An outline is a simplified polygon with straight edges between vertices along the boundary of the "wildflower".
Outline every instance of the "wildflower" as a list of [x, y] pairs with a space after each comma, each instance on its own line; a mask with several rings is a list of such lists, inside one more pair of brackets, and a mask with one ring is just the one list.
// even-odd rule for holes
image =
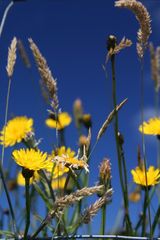
[[[52, 160], [50, 165], [47, 170], [51, 171], [51, 170], [53, 167], [53, 163], [55, 163], [57, 167], [56, 169], [58, 173], [58, 169], [60, 171], [67, 171], [66, 168], [76, 169], [83, 168], [87, 171], [88, 171], [88, 167], [87, 163], [83, 159], [84, 155], [81, 159], [78, 159], [78, 156], [75, 156], [75, 152], [73, 151], [69, 148], [66, 149], [65, 146], [63, 146], [59, 148], [52, 152], [51, 158]], [[55, 173], [55, 170], [53, 170], [53, 173]], [[60, 170], [57, 168], [60, 167]]]
[[145, 133], [143, 134], [154, 135], [160, 135], [160, 118], [156, 117], [152, 118], [151, 118], [147, 121], [149, 122], [143, 122], [143, 123], [141, 126], [140, 124], [139, 131]]
[[59, 177], [63, 175], [69, 171], [69, 170], [68, 168], [63, 165], [65, 164], [60, 163], [58, 164], [54, 162], [53, 161], [53, 157], [50, 158], [50, 163], [48, 167], [45, 169], [52, 174], [52, 178], [54, 178], [54, 179]]
[[58, 156], [67, 155], [69, 157], [74, 157], [75, 156], [75, 152], [70, 149], [71, 148], [67, 148], [64, 146], [61, 147], [56, 149], [57, 150], [52, 151], [52, 157], [54, 157], [58, 155]]
[[160, 181], [160, 169], [158, 168], [156, 169], [152, 166], [150, 166], [148, 170], [148, 172], [147, 170], [145, 175], [145, 168], [143, 167], [144, 168], [136, 167], [136, 168], [131, 170], [131, 173], [133, 177], [133, 180], [135, 183], [145, 187], [148, 186], [153, 186], [159, 183]]
[[131, 192], [128, 197], [130, 201], [135, 203], [139, 201], [141, 198], [141, 194], [139, 190], [134, 190], [136, 191]]
[[52, 161], [56, 156], [60, 156], [59, 157], [63, 156], [74, 157], [75, 154], [76, 153], [69, 148], [65, 148], [67, 147], [63, 146], [59, 148], [58, 148], [53, 151], [52, 152], [50, 156], [50, 164], [47, 168], [46, 170], [50, 172], [52, 172], [52, 177], [55, 178], [62, 176], [64, 174], [69, 171], [69, 168], [65, 167], [64, 164], [60, 163], [58, 164]]
[[[18, 171], [17, 178], [17, 184], [20, 186], [25, 186], [25, 179], [21, 171], [19, 173]], [[33, 175], [34, 176], [30, 178], [30, 184], [31, 184], [35, 181], [39, 181], [40, 178], [39, 175], [37, 171], [35, 171]]]
[[66, 181], [66, 177], [63, 177], [59, 178], [53, 179], [51, 185], [54, 190], [60, 189], [64, 189], [64, 188]]
[[75, 169], [84, 168], [88, 173], [89, 169], [88, 171], [88, 166], [86, 162], [83, 160], [79, 159], [76, 157], [69, 157], [66, 155], [62, 155], [64, 156], [59, 157], [61, 156], [56, 156], [54, 159], [59, 165], [60, 163], [65, 164], [63, 165], [72, 169]]
[[72, 119], [68, 113], [66, 112], [62, 112], [58, 114], [57, 119], [55, 117], [52, 113], [49, 118], [45, 120], [47, 121], [45, 122], [47, 126], [51, 128], [55, 128], [59, 130], [61, 130], [68, 126], [71, 123]]
[[41, 169], [45, 169], [49, 164], [48, 156], [47, 153], [44, 153], [39, 150], [37, 150], [30, 148], [32, 149], [26, 149], [14, 150], [12, 154], [12, 156], [16, 163], [21, 166], [25, 169], [27, 169], [33, 171], [37, 171]]
[[21, 117], [16, 117], [12, 119], [7, 122], [6, 127], [5, 125], [0, 133], [0, 144], [4, 145], [6, 147], [16, 145], [14, 144], [19, 143], [24, 140], [27, 136], [27, 135], [33, 131], [33, 120], [32, 118], [28, 118], [24, 116], [19, 116]]

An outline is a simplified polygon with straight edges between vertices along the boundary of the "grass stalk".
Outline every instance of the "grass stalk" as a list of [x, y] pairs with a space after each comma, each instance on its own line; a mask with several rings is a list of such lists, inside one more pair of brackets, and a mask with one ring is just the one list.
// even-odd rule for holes
[[160, 206], [159, 206], [155, 216], [153, 222], [151, 230], [152, 237], [155, 231], [155, 229], [158, 223], [159, 223], [160, 215]]
[[[4, 127], [4, 133], [3, 142], [5, 142], [6, 125], [7, 124], [8, 114], [9, 100], [10, 96], [11, 84], [11, 78], [9, 78], [8, 85], [7, 93], [6, 102], [5, 112]], [[5, 145], [3, 144], [2, 148], [1, 159], [1, 164], [3, 168], [4, 155], [5, 151]]]
[[106, 203], [102, 208], [102, 217], [101, 228], [100, 233], [101, 235], [105, 235], [105, 231], [106, 221]]
[[0, 37], [1, 37], [5, 22], [9, 11], [14, 4], [14, 1], [11, 1], [7, 6], [5, 10], [1, 21], [0, 28]]
[[59, 140], [59, 147], [64, 146], [65, 146], [65, 140], [64, 129], [60, 129], [62, 130], [58, 130]]
[[[156, 91], [155, 89], [155, 112], [157, 118], [159, 114], [159, 91]], [[160, 138], [158, 134], [157, 139], [157, 165], [160, 169], [160, 139], [158, 138]]]
[[143, 211], [142, 226], [142, 234], [141, 234], [143, 238], [145, 236], [146, 232], [146, 215], [147, 205], [148, 197], [146, 187], [145, 189], [144, 192], [145, 190], [144, 198]]
[[[5, 146], [3, 143], [1, 155], [0, 170], [0, 174], [3, 186], [4, 186], [4, 188], [7, 199], [10, 211], [12, 219], [13, 227], [15, 235], [17, 234], [16, 224], [15, 217], [11, 201], [7, 187], [5, 180], [4, 174], [3, 171], [3, 165], [5, 150]], [[11, 84], [11, 78], [9, 78], [8, 85], [6, 101], [5, 113], [4, 126], [4, 137], [3, 142], [5, 142], [5, 133], [6, 129], [5, 127], [7, 123], [8, 115], [8, 110], [10, 94]]]
[[[120, 148], [118, 136], [119, 129], [118, 128], [118, 115], [116, 111], [115, 117], [115, 121], [114, 128], [116, 144], [118, 160], [118, 164], [119, 172], [120, 182], [122, 190], [124, 202], [125, 211], [126, 229], [127, 233], [133, 234], [132, 233], [132, 228], [130, 219], [129, 214], [128, 207], [128, 195], [125, 189], [125, 186], [123, 178], [123, 174], [126, 174], [125, 170], [127, 169], [123, 168], [124, 164], [124, 162], [122, 166], [122, 164], [121, 153]], [[111, 57], [112, 76], [112, 91], [113, 103], [115, 109], [117, 104], [116, 95], [116, 85], [115, 68], [115, 57], [114, 53]]]
[[[149, 200], [149, 194], [147, 178], [147, 164], [146, 155], [145, 144], [144, 131], [143, 127], [144, 117], [144, 60], [143, 56], [140, 60], [141, 72], [141, 114], [142, 130], [142, 144], [143, 156], [144, 162], [145, 174], [146, 188], [145, 193], [147, 200], [145, 202], [146, 204]], [[148, 204], [148, 211], [149, 223], [150, 231], [150, 235], [152, 235], [151, 232], [151, 217], [150, 208], [150, 204]], [[141, 231], [143, 232], [141, 233], [143, 233], [145, 229]], [[142, 230], [144, 228], [143, 226]]]
[[123, 138], [121, 143], [121, 139], [119, 142], [121, 155], [121, 159], [123, 168], [124, 178], [124, 194], [125, 198], [124, 199], [125, 203], [124, 201], [125, 209], [125, 214], [126, 224], [128, 224], [127, 228], [129, 228], [132, 233], [132, 226], [131, 221], [129, 216], [128, 207], [129, 209], [128, 194], [128, 186], [127, 171], [125, 158], [124, 154], [123, 145]]
[[10, 211], [12, 219], [13, 228], [15, 236], [17, 237], [17, 231], [15, 217], [13, 209], [11, 200], [9, 194], [5, 180], [5, 179], [4, 175], [3, 170], [0, 162], [0, 174], [4, 188], [6, 195]]

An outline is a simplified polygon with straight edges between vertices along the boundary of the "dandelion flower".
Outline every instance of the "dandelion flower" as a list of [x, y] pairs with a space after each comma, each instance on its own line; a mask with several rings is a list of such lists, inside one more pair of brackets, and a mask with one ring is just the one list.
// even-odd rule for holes
[[52, 173], [52, 178], [54, 179], [59, 177], [63, 175], [69, 171], [69, 170], [68, 168], [63, 165], [65, 164], [60, 163], [58, 164], [52, 161], [53, 158], [51, 156], [50, 160], [51, 158], [50, 165], [45, 169], [49, 172]]
[[67, 167], [73, 169], [78, 169], [83, 168], [87, 171], [86, 172], [90, 171], [88, 169], [88, 164], [83, 160], [79, 159], [76, 157], [70, 157], [66, 155], [62, 155], [64, 156], [57, 156], [54, 158], [54, 162], [55, 160], [58, 164], [62, 164]]
[[[73, 151], [69, 148], [66, 149], [65, 146], [61, 146], [63, 147], [57, 149], [57, 150], [52, 152], [51, 158], [51, 162], [52, 164], [56, 164], [55, 170], [53, 170], [53, 172], [55, 175], [61, 173], [61, 171], [65, 173], [66, 172], [70, 170], [68, 168], [76, 169], [83, 168], [87, 171], [88, 171], [88, 166], [86, 162], [82, 159], [78, 159], [78, 158], [79, 157], [75, 156], [75, 152]], [[49, 172], [51, 168], [49, 166]], [[52, 167], [53, 169], [53, 165], [51, 165]]]
[[24, 116], [19, 116], [21, 117], [16, 117], [12, 119], [7, 122], [6, 127], [5, 125], [0, 133], [0, 144], [4, 145], [6, 147], [16, 145], [14, 144], [19, 143], [27, 137], [27, 134], [33, 131], [33, 120], [32, 118], [28, 118]]
[[[131, 173], [133, 177], [133, 180], [135, 183], [145, 187], [148, 186], [153, 186], [159, 183], [160, 181], [160, 170], [159, 168], [155, 169], [154, 166], [150, 166], [148, 170], [145, 175], [145, 168], [143, 167], [144, 168], [136, 167], [136, 168], [131, 170]], [[146, 180], [146, 175], [147, 177], [147, 183]]]
[[39, 150], [37, 150], [30, 148], [32, 149], [26, 149], [14, 150], [12, 154], [12, 156], [16, 163], [26, 169], [32, 170], [33, 171], [37, 171], [41, 169], [45, 169], [49, 164], [48, 156], [47, 153], [44, 153]]
[[60, 189], [64, 189], [64, 188], [66, 181], [66, 177], [63, 177], [59, 178], [53, 179], [51, 185], [54, 190]]
[[55, 115], [49, 115], [51, 116], [47, 119], [46, 120], [45, 122], [48, 127], [53, 128], [60, 130], [64, 129], [66, 127], [71, 123], [72, 119], [68, 113], [66, 112], [62, 112], [58, 114], [58, 116], [57, 121], [54, 116]]
[[52, 154], [50, 156], [50, 164], [47, 168], [46, 170], [50, 172], [52, 172], [53, 178], [56, 178], [63, 175], [64, 174], [69, 171], [69, 168], [65, 167], [64, 164], [60, 163], [58, 164], [52, 161], [56, 156], [63, 157], [61, 156], [66, 156], [71, 157], [71, 158], [75, 156], [75, 152], [70, 149], [71, 148], [67, 148], [64, 146], [61, 147], [56, 149], [57, 150], [52, 151]]
[[149, 122], [143, 122], [143, 124], [139, 126], [139, 131], [145, 133], [143, 134], [154, 135], [160, 135], [160, 118], [156, 117], [155, 118], [151, 118], [147, 121]]
[[[25, 179], [21, 171], [19, 171], [17, 175], [17, 184], [20, 186], [25, 186]], [[30, 178], [30, 184], [31, 184], [35, 181], [39, 181], [40, 178], [38, 173], [39, 172], [35, 171], [33, 177]]]

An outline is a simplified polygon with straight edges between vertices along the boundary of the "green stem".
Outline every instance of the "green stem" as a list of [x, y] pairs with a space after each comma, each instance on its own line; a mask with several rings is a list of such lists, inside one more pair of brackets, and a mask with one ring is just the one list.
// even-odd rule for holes
[[158, 134], [157, 139], [157, 165], [159, 169], [160, 167], [160, 138]]
[[16, 232], [16, 229], [15, 218], [13, 210], [12, 205], [8, 191], [5, 181], [4, 175], [3, 172], [3, 165], [5, 149], [5, 139], [6, 131], [6, 127], [8, 116], [8, 111], [9, 101], [11, 85], [11, 78], [9, 78], [8, 85], [6, 101], [5, 113], [4, 126], [4, 128], [3, 143], [1, 155], [0, 172], [1, 177], [4, 188], [6, 195], [10, 210], [14, 227], [14, 231]]
[[127, 227], [127, 229], [131, 232], [133, 232], [132, 227], [132, 225], [130, 219], [128, 210], [129, 206], [128, 195], [128, 187], [127, 172], [126, 163], [125, 159], [124, 152], [122, 144], [120, 144], [121, 158], [123, 167], [124, 179], [124, 197], [125, 195], [124, 199], [125, 211], [125, 216]]
[[29, 184], [30, 178], [26, 177], [25, 180], [25, 189], [26, 197], [25, 195], [26, 199], [26, 223], [24, 235], [24, 240], [27, 240], [27, 236], [30, 224], [30, 201], [29, 188]]
[[65, 146], [65, 140], [64, 133], [64, 129], [62, 129], [58, 131], [59, 135], [58, 133], [59, 137], [59, 148], [61, 146]]
[[17, 231], [15, 217], [11, 201], [7, 187], [4, 176], [3, 170], [0, 162], [0, 177], [1, 177], [4, 188], [6, 195], [10, 211], [12, 219], [13, 228], [15, 236], [17, 237]]
[[45, 170], [41, 170], [40, 172], [43, 176], [45, 180], [47, 183], [48, 187], [50, 191], [50, 192], [53, 202], [55, 201], [55, 197], [53, 189], [52, 190], [51, 182], [47, 177], [44, 171]]
[[142, 226], [142, 234], [141, 234], [143, 238], [145, 236], [146, 232], [146, 216], [147, 204], [148, 198], [147, 191], [145, 188], [145, 194], [144, 198], [143, 211]]
[[[146, 153], [145, 144], [144, 131], [143, 127], [144, 117], [144, 59], [143, 57], [139, 60], [141, 60], [141, 89], [141, 113], [142, 129], [142, 143], [143, 153], [144, 163], [145, 175], [146, 187], [146, 191], [145, 195], [146, 193], [147, 203], [149, 200], [149, 193], [148, 188], [147, 171], [147, 166]], [[148, 213], [149, 219], [150, 235], [151, 233], [151, 220], [150, 205], [148, 205]]]
[[[114, 127], [116, 143], [117, 152], [118, 158], [119, 174], [120, 178], [120, 182], [122, 189], [123, 193], [124, 191], [124, 187], [123, 180], [122, 169], [121, 158], [119, 145], [118, 134], [118, 115], [116, 111], [115, 118], [115, 122]], [[112, 73], [112, 91], [113, 103], [115, 109], [117, 104], [116, 95], [116, 87], [115, 70], [115, 55], [112, 55], [111, 57]]]
[[[151, 191], [150, 194], [149, 198], [147, 199], [146, 206], [146, 210], [148, 208], [148, 204], [149, 206], [150, 204], [155, 192], [155, 187], [154, 187], [149, 191]], [[143, 219], [143, 215], [141, 215], [137, 224], [136, 225], [135, 229], [135, 233], [136, 235], [139, 228], [142, 224]]]
[[105, 231], [106, 221], [106, 203], [102, 208], [102, 218], [101, 229], [100, 233], [101, 235], [105, 235]]
[[[128, 206], [128, 195], [126, 191], [124, 182], [123, 177], [123, 173], [126, 174], [126, 169], [122, 167], [124, 167], [125, 166], [123, 161], [123, 166], [121, 160], [121, 155], [119, 143], [118, 134], [118, 115], [116, 111], [115, 118], [115, 122], [114, 127], [116, 143], [117, 152], [118, 158], [118, 164], [119, 172], [120, 182], [122, 190], [124, 202], [125, 209], [126, 227], [128, 229], [126, 229], [128, 233], [132, 233], [132, 228], [130, 219], [129, 215]], [[115, 109], [117, 104], [116, 95], [116, 86], [115, 69], [115, 55], [112, 55], [111, 57], [112, 75], [112, 91], [113, 103]]]
[[48, 209], [50, 210], [52, 206], [52, 205], [49, 201], [49, 199], [46, 193], [45, 194], [43, 190], [42, 192], [42, 190], [37, 183], [33, 183], [33, 185], [38, 194], [39, 194], [45, 203]]
[[11, 78], [9, 78], [8, 85], [7, 95], [6, 100], [5, 115], [4, 124], [4, 128], [3, 143], [1, 157], [1, 164], [3, 168], [4, 155], [5, 149], [5, 142], [6, 128], [7, 121], [8, 117], [8, 113], [9, 101], [10, 96], [11, 82]]
[[72, 178], [77, 188], [77, 189], [81, 189], [81, 185], [80, 184], [77, 180], [76, 176], [73, 174], [71, 170], [68, 172], [68, 173], [64, 187], [64, 191], [66, 191], [70, 178]]
[[153, 222], [151, 230], [152, 237], [154, 233], [156, 227], [159, 222], [160, 218], [160, 206], [159, 206], [155, 216]]
[[33, 234], [30, 239], [31, 240], [35, 239], [35, 238], [45, 227], [46, 226], [47, 226], [50, 221], [51, 221], [53, 217], [53, 213], [48, 213], [48, 214], [45, 219], [44, 219], [39, 227]]
[[[4, 188], [6, 195], [9, 206], [9, 207], [11, 214], [13, 227], [15, 235], [17, 235], [17, 233], [15, 217], [13, 210], [12, 205], [8, 191], [5, 181], [4, 175], [3, 172], [3, 165], [4, 155], [4, 151], [5, 147], [4, 144], [3, 144], [1, 156], [0, 170], [0, 174]], [[14, 4], [14, 3], [12, 0], [7, 6], [3, 15], [0, 26], [0, 37], [1, 37], [3, 29], [7, 15], [9, 11]], [[11, 79], [9, 78], [7, 94], [6, 102], [5, 117], [5, 121], [4, 126], [6, 125], [8, 116], [8, 109], [9, 101], [10, 91], [11, 83]], [[2, 140], [5, 140], [5, 128], [4, 131], [4, 139]]]

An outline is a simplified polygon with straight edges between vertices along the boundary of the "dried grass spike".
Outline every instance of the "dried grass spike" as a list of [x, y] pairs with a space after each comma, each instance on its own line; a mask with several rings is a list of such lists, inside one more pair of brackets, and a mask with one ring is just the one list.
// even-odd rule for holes
[[130, 47], [132, 45], [132, 41], [128, 39], [127, 40], [124, 36], [120, 43], [116, 46], [114, 50], [115, 54], [119, 52], [123, 49], [127, 47]]
[[116, 107], [108, 116], [105, 122], [104, 122], [97, 135], [97, 141], [98, 141], [106, 130], [108, 126], [111, 122], [113, 119], [115, 115], [121, 108], [126, 102], [128, 99], [124, 99], [120, 104], [116, 106]]
[[155, 50], [153, 45], [151, 42], [149, 46], [150, 51], [151, 61], [151, 75], [154, 82], [155, 90], [156, 91], [158, 92], [160, 87], [160, 47], [157, 47]]
[[16, 62], [16, 53], [17, 45], [17, 41], [16, 37], [14, 37], [8, 50], [8, 60], [6, 68], [7, 74], [9, 78], [11, 78], [13, 74], [15, 62]]
[[119, 44], [117, 46], [116, 44], [114, 48], [110, 48], [106, 57], [106, 63], [108, 62], [109, 58], [113, 55], [118, 54], [121, 50], [127, 48], [125, 47], [130, 47], [132, 45], [132, 41], [128, 39], [127, 40], [124, 36], [123, 38]]
[[21, 40], [19, 39], [17, 42], [17, 47], [19, 51], [20, 56], [24, 64], [27, 68], [30, 68], [31, 66], [29, 59], [29, 58], [26, 51], [24, 46]]
[[156, 91], [159, 91], [160, 87], [160, 47], [159, 45], [156, 49], [156, 57], [155, 55], [156, 60], [157, 72], [157, 78], [156, 81], [157, 79], [156, 84]]
[[55, 110], [57, 110], [59, 105], [57, 93], [57, 85], [56, 78], [55, 80], [47, 64], [47, 62], [45, 58], [42, 55], [39, 50], [37, 46], [30, 37], [29, 41], [30, 43], [30, 47], [34, 56], [41, 78], [46, 86], [46, 87], [48, 90], [49, 95], [51, 99], [51, 107]]
[[[63, 208], [73, 204], [78, 201], [79, 201], [85, 197], [100, 193], [103, 191], [104, 191], [104, 185], [98, 185], [100, 186], [88, 187], [90, 188], [85, 187], [81, 189], [76, 191], [77, 192], [72, 193], [69, 195], [65, 195], [65, 196], [60, 198], [56, 200], [55, 204], [59, 207], [62, 207]], [[111, 194], [112, 193], [112, 189], [109, 189], [107, 192]]]
[[103, 196], [98, 199], [95, 203], [90, 206], [89, 207], [89, 208], [85, 210], [84, 214], [82, 216], [82, 222], [86, 224], [88, 224], [91, 220], [97, 213], [102, 207], [103, 206], [107, 203], [110, 202], [111, 197], [112, 195], [112, 193], [109, 189]]
[[147, 10], [141, 2], [134, 0], [119, 0], [115, 2], [115, 6], [118, 7], [127, 8], [131, 10], [134, 14], [140, 25], [140, 28], [137, 33], [138, 44], [137, 45], [137, 52], [139, 57], [142, 58], [144, 54], [144, 52], [147, 46], [149, 37], [152, 31], [151, 30], [151, 21], [150, 16]]

